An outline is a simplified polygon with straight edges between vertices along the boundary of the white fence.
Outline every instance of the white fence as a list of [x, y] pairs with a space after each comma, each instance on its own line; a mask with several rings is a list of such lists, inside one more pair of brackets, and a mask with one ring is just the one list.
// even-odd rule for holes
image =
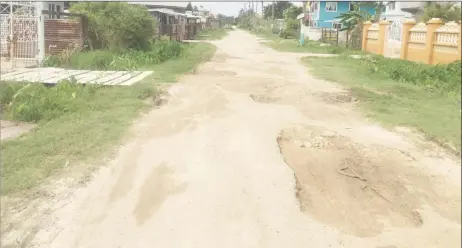
[[[303, 32], [305, 39], [307, 39], [315, 41], [320, 41], [322, 38], [322, 28], [319, 28], [309, 27], [302, 24], [301, 27], [301, 32]], [[345, 31], [339, 31], [338, 34], [338, 42], [343, 44], [347, 42], [347, 32]]]
[[2, 71], [11, 69], [38, 65], [43, 56], [44, 49], [38, 49], [44, 46], [44, 33], [43, 18], [40, 18], [43, 6], [43, 2], [25, 1], [0, 1], [0, 50], [1, 60], [0, 60]]

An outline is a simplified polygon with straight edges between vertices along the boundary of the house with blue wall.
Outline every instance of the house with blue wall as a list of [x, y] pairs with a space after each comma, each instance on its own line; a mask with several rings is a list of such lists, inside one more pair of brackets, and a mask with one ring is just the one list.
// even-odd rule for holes
[[[345, 13], [353, 9], [353, 4], [356, 2], [350, 1], [344, 1], [340, 2], [330, 1], [312, 1], [307, 3], [308, 18], [308, 26], [312, 27], [341, 29], [340, 18], [340, 14]], [[372, 15], [374, 15], [375, 11], [374, 7], [370, 6], [361, 6], [359, 10], [366, 11]]]

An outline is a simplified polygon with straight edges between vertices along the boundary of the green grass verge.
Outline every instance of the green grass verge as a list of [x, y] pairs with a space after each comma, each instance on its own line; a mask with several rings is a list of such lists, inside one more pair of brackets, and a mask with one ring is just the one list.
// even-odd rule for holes
[[460, 62], [455, 64], [436, 67], [427, 65], [422, 65], [411, 62], [381, 58], [359, 60], [350, 58], [346, 56], [342, 56], [334, 58], [304, 58], [303, 62], [313, 69], [311, 73], [327, 80], [340, 83], [350, 88], [352, 93], [359, 99], [360, 107], [364, 110], [366, 115], [389, 127], [398, 126], [405, 126], [414, 128], [424, 133], [428, 138], [437, 142], [455, 153], [460, 154], [461, 142], [460, 89]]
[[[1, 179], [2, 195], [12, 194], [29, 190], [44, 182], [47, 178], [60, 172], [66, 164], [70, 166], [77, 166], [95, 164], [113, 148], [119, 144], [133, 120], [137, 118], [141, 111], [149, 109], [151, 105], [146, 103], [146, 98], [155, 97], [158, 93], [155, 86], [165, 81], [174, 82], [181, 75], [192, 71], [198, 64], [206, 61], [214, 54], [215, 46], [205, 43], [189, 44], [181, 57], [153, 66], [154, 74], [142, 82], [129, 87], [83, 87], [65, 83], [57, 87], [47, 88], [42, 85], [35, 85], [29, 86], [28, 93], [20, 97], [16, 94], [21, 87], [16, 87], [17, 83], [0, 82], [0, 89], [13, 89], [10, 93], [1, 95], [4, 100], [3, 106], [22, 106], [26, 108], [41, 101], [49, 104], [41, 104], [36, 108], [32, 108], [31, 113], [45, 113], [37, 120], [39, 124], [36, 129], [14, 140], [2, 141], [1, 146]], [[4, 111], [5, 117], [16, 118], [22, 118], [8, 112], [18, 110], [14, 108], [5, 107]], [[58, 99], [61, 101], [49, 102], [50, 99]], [[11, 100], [15, 94], [17, 103]]]
[[221, 28], [217, 28], [219, 29], [206, 29], [202, 30], [196, 35], [196, 39], [199, 40], [218, 40], [222, 39], [226, 36], [228, 35], [229, 29]]

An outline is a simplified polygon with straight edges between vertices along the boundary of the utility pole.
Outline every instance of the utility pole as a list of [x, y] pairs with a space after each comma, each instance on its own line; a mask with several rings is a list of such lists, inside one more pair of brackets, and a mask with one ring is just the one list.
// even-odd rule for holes
[[264, 15], [264, 3], [265, 2], [261, 1], [261, 9], [262, 19]]
[[272, 17], [271, 19], [272, 21], [271, 27], [273, 30], [274, 26], [274, 11], [275, 3], [273, 0], [272, 5]]
[[274, 20], [274, 9], [275, 5], [274, 7], [275, 3], [273, 0], [272, 5], [272, 20]]

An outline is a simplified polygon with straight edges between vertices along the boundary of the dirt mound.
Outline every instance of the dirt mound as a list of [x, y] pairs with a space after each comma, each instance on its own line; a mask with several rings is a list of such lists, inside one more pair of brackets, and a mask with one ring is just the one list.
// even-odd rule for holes
[[[420, 227], [423, 222], [418, 210], [427, 204], [432, 205], [443, 217], [460, 222], [460, 203], [454, 202], [453, 198], [440, 192], [436, 193], [432, 187], [433, 183], [431, 178], [406, 165], [409, 159], [406, 155], [397, 150], [378, 147], [366, 147], [353, 142], [347, 137], [341, 136], [336, 133], [315, 127], [307, 126], [283, 130], [278, 138], [278, 143], [286, 163], [294, 170], [297, 183], [297, 196], [300, 202], [301, 210], [328, 224], [348, 233], [361, 237], [368, 237], [380, 234], [385, 226], [404, 227]], [[453, 208], [447, 208], [441, 207], [451, 201], [455, 204]]]

